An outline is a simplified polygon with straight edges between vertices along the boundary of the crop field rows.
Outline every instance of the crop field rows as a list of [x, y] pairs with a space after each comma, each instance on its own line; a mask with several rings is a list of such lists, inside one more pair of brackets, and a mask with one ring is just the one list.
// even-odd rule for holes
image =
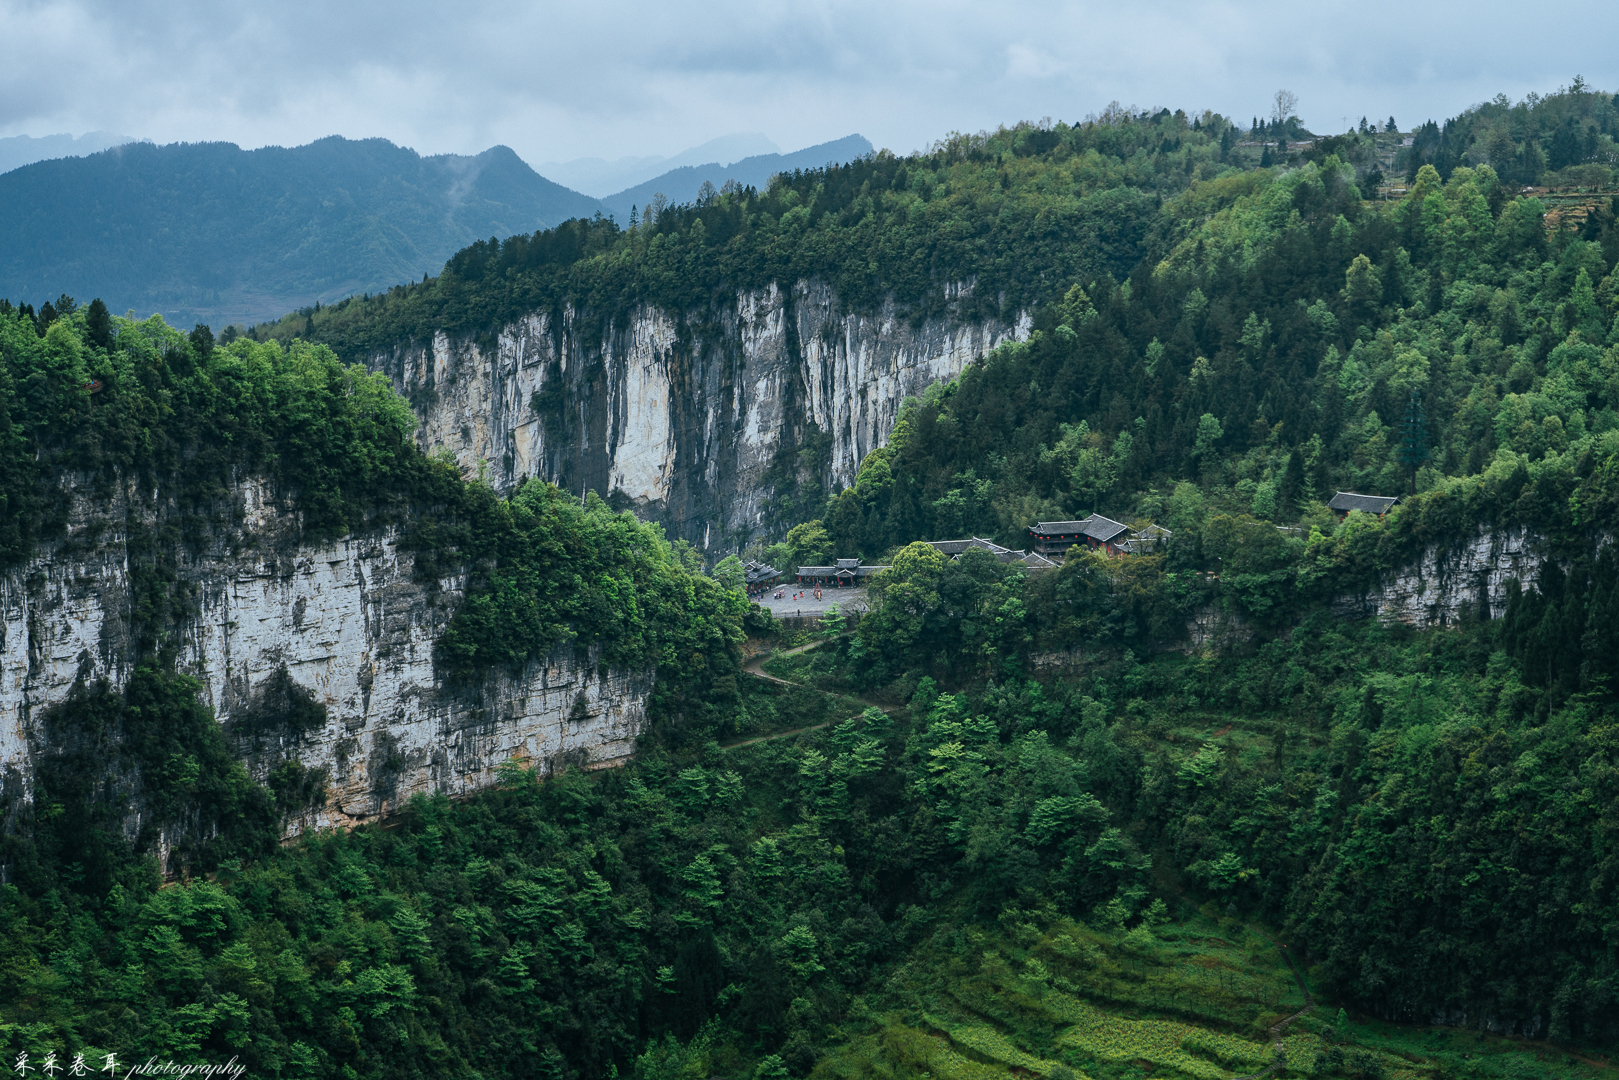
[[[854, 1037], [818, 1065], [815, 1080], [1007, 1080], [1032, 1077], [1066, 1080], [1228, 1080], [1261, 1072], [1273, 1063], [1270, 1025], [1301, 1010], [1304, 998], [1273, 945], [1261, 932], [1205, 910], [1194, 918], [1145, 931], [1099, 930], [1061, 919], [1041, 930], [1024, 921], [999, 936], [971, 930], [954, 944], [951, 958], [923, 949], [892, 986], [900, 1008], [884, 1014], [871, 1034]], [[1561, 1057], [1542, 1048], [1465, 1032], [1350, 1021], [1334, 1008], [1321, 1007], [1297, 1022], [1281, 1041], [1286, 1063], [1274, 1076], [1359, 1080], [1440, 1080], [1444, 1078], [1613, 1077], [1616, 1072], [1599, 1063]]]

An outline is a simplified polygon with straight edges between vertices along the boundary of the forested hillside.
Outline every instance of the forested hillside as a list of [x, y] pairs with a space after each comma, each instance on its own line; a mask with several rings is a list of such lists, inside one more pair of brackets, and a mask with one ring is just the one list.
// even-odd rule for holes
[[381, 289], [435, 272], [453, 252], [474, 240], [507, 236], [597, 212], [599, 203], [541, 178], [505, 146], [472, 157], [425, 157], [381, 139], [354, 141], [333, 137], [295, 148], [267, 147], [247, 152], [230, 143], [127, 145], [85, 157], [36, 162], [0, 176], [0, 201], [10, 209], [0, 218], [0, 295], [37, 303], [60, 292], [101, 297], [116, 312], [161, 313], [177, 324], [251, 322], [298, 307]]
[[1122, 521], [1145, 517], [1195, 529], [1206, 496], [1230, 509], [1287, 524], [1315, 512], [1337, 488], [1394, 495], [1444, 486], [1448, 477], [1557, 466], [1571, 472], [1589, 451], [1600, 456], [1619, 420], [1619, 369], [1611, 351], [1619, 232], [1608, 196], [1578, 232], [1548, 232], [1540, 200], [1506, 192], [1489, 166], [1457, 168], [1446, 183], [1426, 165], [1404, 199], [1388, 207], [1363, 203], [1350, 170], [1331, 158], [1275, 177], [1247, 174], [1224, 182], [1243, 193], [1153, 264], [1123, 282], [1092, 278], [1046, 309], [1036, 335], [933, 391], [902, 420], [887, 448], [868, 457], [856, 486], [834, 499], [825, 522], [839, 554], [879, 555], [895, 545], [931, 535], [977, 532], [1019, 545], [1027, 523], [1100, 511]]
[[636, 302], [649, 301], [677, 310], [732, 290], [805, 276], [832, 280], [849, 306], [867, 310], [891, 295], [914, 317], [943, 309], [963, 282], [977, 286], [963, 315], [995, 309], [1004, 314], [1058, 298], [1076, 279], [1107, 273], [1120, 283], [1145, 260], [1154, 265], [1194, 229], [1248, 190], [1233, 175], [1267, 167], [1335, 156], [1354, 165], [1359, 192], [1371, 198], [1380, 184], [1436, 163], [1443, 181], [1454, 168], [1526, 160], [1528, 172], [1508, 174], [1503, 184], [1613, 186], [1619, 105], [1581, 83], [1577, 88], [1517, 103], [1491, 102], [1446, 123], [1448, 158], [1431, 162], [1427, 147], [1438, 127], [1425, 124], [1407, 135], [1380, 122], [1297, 149], [1304, 132], [1294, 117], [1274, 122], [1179, 112], [1135, 113], [1115, 107], [1086, 122], [1020, 126], [974, 136], [952, 135], [926, 152], [901, 158], [885, 152], [836, 168], [782, 175], [768, 188], [719, 192], [698, 203], [664, 207], [634, 222], [575, 223], [491, 245], [480, 242], [455, 256], [436, 279], [294, 316], [261, 334], [315, 334], [346, 357], [440, 330], [489, 329], [519, 313], [574, 302], [606, 325]]
[[[1619, 232], [1608, 178], [1577, 162], [1588, 205], [1574, 227], [1463, 142], [1454, 161], [1420, 160], [1374, 130], [1287, 156], [1221, 120], [1162, 113], [957, 138], [918, 158], [876, 158], [668, 209], [627, 229], [597, 220], [463, 250], [436, 280], [286, 318], [228, 346], [73, 304], [0, 313], [10, 563], [61, 533], [52, 479], [68, 468], [177, 484], [200, 515], [225, 469], [262, 468], [317, 530], [407, 520], [430, 565], [470, 565], [475, 583], [439, 650], [446, 673], [520, 661], [571, 634], [658, 664], [655, 722], [626, 768], [541, 782], [514, 760], [500, 788], [462, 801], [419, 798], [388, 822], [272, 848], [278, 791], [249, 782], [153, 634], [147, 664], [125, 689], [85, 687], [50, 723], [93, 735], [149, 773], [166, 810], [219, 823], [166, 888], [140, 838], [112, 829], [86, 757], [43, 769], [33, 818], [8, 818], [0, 922], [0, 1050], [244, 1062], [264, 1076], [982, 1080], [1319, 1077], [1607, 1077], [1618, 1030], [1615, 693], [1619, 693]], [[787, 631], [745, 607], [734, 559], [704, 574], [653, 528], [533, 480], [505, 500], [410, 446], [408, 410], [380, 382], [339, 359], [438, 329], [481, 332], [527, 310], [575, 302], [607, 323], [643, 299], [681, 310], [729, 288], [803, 276], [830, 278], [850, 305], [896, 298], [906, 313], [1034, 310], [1036, 332], [907, 405], [889, 443], [770, 556], [888, 558], [858, 625]], [[1448, 626], [1349, 618], [1337, 603], [1434, 552], [1504, 533], [1526, 538], [1539, 570], [1507, 586], [1501, 613], [1469, 603]], [[978, 532], [1016, 544], [1031, 521], [1094, 512], [1172, 527], [1164, 551], [1121, 559], [1080, 551], [1040, 576], [977, 551], [949, 561], [919, 539]], [[1514, 158], [1537, 152], [1575, 117], [1609, 147], [1613, 99], [1582, 88], [1454, 122], [1506, 134]], [[1328, 514], [1323, 500], [1339, 487], [1405, 496], [1387, 517]], [[1400, 199], [1373, 200], [1384, 164], [1414, 170]], [[741, 637], [765, 652], [742, 673]]]

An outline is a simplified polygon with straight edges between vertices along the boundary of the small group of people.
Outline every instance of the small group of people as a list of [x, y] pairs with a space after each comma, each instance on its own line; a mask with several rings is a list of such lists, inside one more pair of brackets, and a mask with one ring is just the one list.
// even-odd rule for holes
[[[796, 601], [801, 601], [811, 597], [820, 602], [824, 597], [821, 587], [816, 587], [811, 591], [804, 591], [794, 592], [790, 598]], [[776, 591], [773, 598], [778, 600], [787, 598], [787, 590], [783, 588]]]

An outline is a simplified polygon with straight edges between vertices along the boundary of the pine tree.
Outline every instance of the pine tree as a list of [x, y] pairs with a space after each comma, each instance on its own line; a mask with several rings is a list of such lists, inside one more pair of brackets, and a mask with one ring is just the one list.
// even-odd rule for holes
[[110, 313], [104, 302], [98, 297], [91, 302], [86, 313], [86, 327], [88, 340], [92, 345], [109, 350], [112, 346], [111, 320]]
[[1411, 471], [1411, 493], [1416, 494], [1415, 480], [1417, 469], [1428, 459], [1430, 450], [1425, 409], [1422, 404], [1420, 391], [1412, 389], [1401, 426], [1401, 442], [1398, 454], [1399, 461]]

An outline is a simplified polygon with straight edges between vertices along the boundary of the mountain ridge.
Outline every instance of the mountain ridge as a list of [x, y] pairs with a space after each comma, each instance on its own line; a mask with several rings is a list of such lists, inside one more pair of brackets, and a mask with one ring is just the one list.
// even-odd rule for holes
[[45, 297], [60, 291], [103, 298], [113, 310], [163, 313], [171, 322], [245, 322], [364, 291], [378, 291], [437, 272], [449, 255], [473, 240], [507, 236], [597, 212], [597, 201], [542, 178], [508, 148], [500, 145], [475, 156], [424, 155], [382, 139], [353, 140], [332, 136], [301, 146], [243, 150], [234, 143], [128, 144], [85, 157], [36, 162], [0, 176], [0, 199], [18, 210], [0, 222], [0, 295]]
[[697, 200], [703, 183], [708, 182], [717, 190], [732, 178], [744, 186], [765, 187], [773, 174], [846, 163], [873, 151], [873, 145], [861, 135], [854, 134], [791, 153], [755, 155], [726, 165], [717, 162], [677, 168], [601, 199], [604, 208], [616, 218], [627, 221], [632, 209], [649, 205], [657, 194], [663, 194], [668, 203], [688, 203]]

